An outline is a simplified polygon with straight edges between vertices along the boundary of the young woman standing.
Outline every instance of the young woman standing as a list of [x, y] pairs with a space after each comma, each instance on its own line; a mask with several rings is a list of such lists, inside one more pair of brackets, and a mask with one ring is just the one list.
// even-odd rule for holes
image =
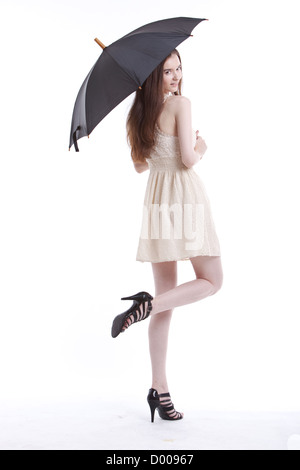
[[[150, 173], [145, 195], [142, 227], [136, 259], [143, 262], [151, 262], [154, 277], [155, 289], [155, 297], [146, 292], [141, 292], [121, 300], [133, 300], [133, 304], [127, 311], [115, 317], [112, 327], [112, 336], [116, 337], [134, 323], [150, 317], [149, 334], [149, 342], [152, 370], [152, 386], [147, 397], [153, 422], [156, 408], [162, 419], [175, 420], [182, 419], [183, 414], [176, 411], [170, 397], [166, 373], [166, 361], [169, 327], [174, 308], [198, 301], [217, 292], [221, 287], [223, 278], [219, 242], [216, 232], [207, 195], [203, 183], [192, 167], [202, 159], [207, 148], [204, 140], [192, 128], [191, 102], [181, 94], [182, 66], [179, 52], [175, 49], [151, 74], [137, 93], [127, 120], [128, 139], [131, 146], [131, 154], [136, 171], [140, 173], [149, 169]], [[178, 260], [190, 260], [195, 273], [195, 279], [177, 286], [177, 264]]]

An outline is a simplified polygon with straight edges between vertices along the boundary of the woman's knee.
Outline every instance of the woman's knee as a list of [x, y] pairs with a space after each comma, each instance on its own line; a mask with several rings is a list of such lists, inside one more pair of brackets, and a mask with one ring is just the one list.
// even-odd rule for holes
[[211, 295], [212, 295], [218, 292], [221, 288], [223, 284], [223, 277], [222, 272], [219, 276], [211, 281], [213, 287], [213, 291]]
[[211, 286], [211, 296], [217, 292], [221, 289], [223, 281], [223, 273], [221, 260], [220, 256], [200, 256], [191, 259], [192, 264], [196, 275], [196, 278], [201, 279], [205, 279], [210, 282]]

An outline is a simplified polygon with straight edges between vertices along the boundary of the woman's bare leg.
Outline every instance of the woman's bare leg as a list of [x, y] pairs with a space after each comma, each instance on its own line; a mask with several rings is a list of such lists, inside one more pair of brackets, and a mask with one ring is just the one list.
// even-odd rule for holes
[[[166, 363], [169, 327], [172, 315], [172, 309], [166, 309], [165, 311], [161, 311], [159, 315], [150, 316], [149, 333], [149, 345], [152, 368], [152, 388], [156, 389], [159, 394], [168, 392], [168, 387], [166, 373]], [[177, 261], [172, 261], [170, 262], [152, 263], [153, 274], [155, 285], [155, 292], [158, 296], [173, 289], [177, 284]]]
[[[152, 263], [155, 286], [155, 296], [152, 302], [152, 308], [150, 317], [149, 332], [149, 345], [152, 368], [152, 388], [156, 390], [159, 394], [168, 392], [168, 387], [166, 373], [166, 363], [168, 340], [169, 329], [173, 308], [195, 302], [215, 293], [221, 288], [223, 278], [221, 258], [217, 256], [199, 256], [190, 259], [196, 276], [194, 280], [177, 286], [177, 261], [156, 263]], [[170, 417], [180, 418], [181, 415], [173, 409], [170, 413]], [[128, 326], [133, 322], [132, 318], [128, 324]]]
[[195, 272], [196, 279], [165, 291], [158, 291], [152, 302], [151, 316], [154, 317], [159, 313], [167, 311], [171, 311], [176, 307], [189, 304], [200, 300], [217, 292], [222, 287], [223, 275], [220, 256], [198, 256], [190, 259]]
[[[221, 288], [223, 280], [223, 274], [221, 260], [221, 256], [198, 256], [190, 259], [193, 266], [196, 277], [194, 280], [187, 282], [175, 287], [172, 283], [168, 284], [169, 276], [172, 276], [172, 267], [174, 262], [156, 263], [152, 263], [155, 279], [157, 276], [156, 286], [164, 285], [162, 289], [156, 287], [156, 294], [152, 301], [152, 309], [149, 316], [153, 317], [164, 312], [172, 311], [174, 308], [193, 303], [216, 293]], [[133, 318], [128, 321], [128, 326], [133, 322]], [[146, 303], [146, 309], [148, 304]]]

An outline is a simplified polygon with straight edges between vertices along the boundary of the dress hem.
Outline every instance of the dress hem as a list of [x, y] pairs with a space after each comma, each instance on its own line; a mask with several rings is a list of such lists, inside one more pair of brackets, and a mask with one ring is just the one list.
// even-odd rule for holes
[[182, 257], [168, 259], [168, 258], [160, 260], [154, 260], [150, 259], [144, 260], [136, 258], [136, 261], [143, 262], [143, 263], [146, 262], [156, 263], [174, 261], [187, 261], [191, 259], [192, 258], [199, 256], [203, 256], [220, 257], [222, 253], [218, 252], [218, 254], [215, 254], [199, 253], [192, 256], [182, 258]]

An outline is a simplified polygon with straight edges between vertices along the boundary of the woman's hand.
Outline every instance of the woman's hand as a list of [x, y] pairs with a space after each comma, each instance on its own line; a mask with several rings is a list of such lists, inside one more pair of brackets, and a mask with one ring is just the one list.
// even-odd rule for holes
[[196, 132], [196, 144], [194, 149], [196, 153], [197, 153], [200, 155], [200, 159], [202, 159], [203, 156], [207, 149], [207, 146], [204, 140], [201, 136], [198, 135], [199, 133], [198, 129]]
[[147, 162], [146, 161], [144, 162], [134, 162], [134, 166], [136, 171], [139, 173], [141, 173], [149, 169], [149, 166]]

